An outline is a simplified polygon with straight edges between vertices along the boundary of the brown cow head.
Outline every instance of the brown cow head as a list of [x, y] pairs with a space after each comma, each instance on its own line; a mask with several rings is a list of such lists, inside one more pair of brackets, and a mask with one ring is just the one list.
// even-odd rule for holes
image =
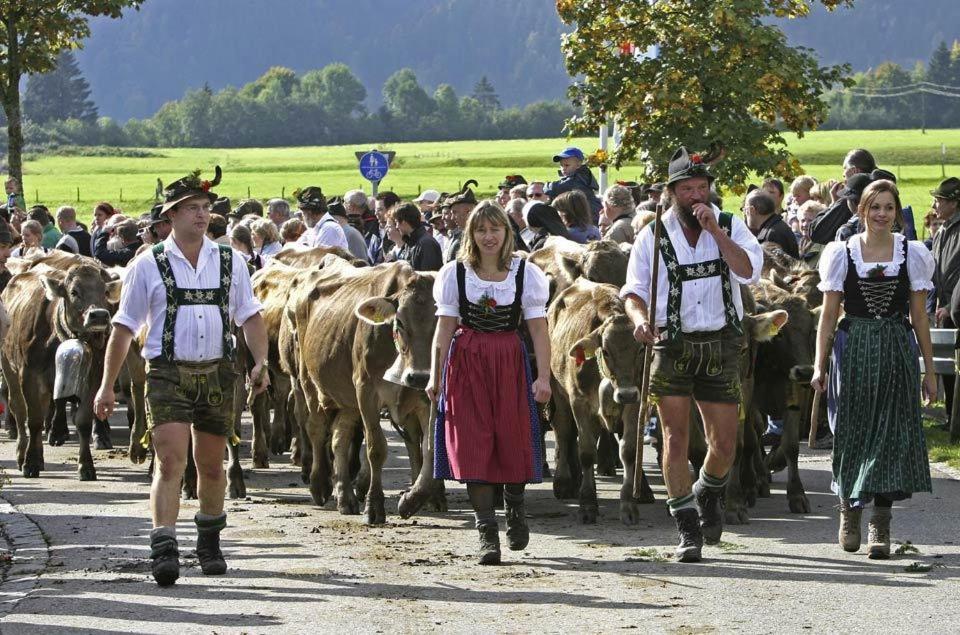
[[60, 301], [61, 305], [58, 311], [58, 327], [67, 329], [71, 338], [105, 333], [108, 329], [110, 324], [109, 304], [118, 302], [121, 281], [106, 282], [99, 268], [91, 265], [80, 265], [70, 269], [62, 277], [55, 273], [45, 273], [40, 276], [47, 298], [52, 302]]
[[564, 252], [560, 254], [560, 264], [571, 281], [581, 276], [593, 282], [613, 284], [619, 286], [623, 285], [625, 281], [629, 254], [623, 252], [617, 244], [611, 241], [601, 241], [589, 242], [582, 251]]
[[425, 389], [429, 381], [432, 351], [432, 342], [437, 323], [435, 302], [433, 298], [434, 273], [416, 273], [410, 277], [396, 294], [369, 298], [359, 303], [354, 312], [360, 320], [375, 326], [391, 327], [399, 356], [396, 365], [396, 374], [405, 386], [420, 390]]
[[804, 297], [794, 294], [775, 295], [771, 294], [760, 308], [766, 310], [781, 310], [787, 313], [788, 319], [776, 336], [761, 344], [758, 353], [758, 363], [762, 375], [769, 372], [771, 376], [784, 376], [791, 381], [804, 384], [809, 382], [813, 374], [813, 361], [817, 328], [817, 314], [811, 310]]
[[577, 341], [568, 353], [580, 365], [584, 360], [596, 357], [601, 376], [600, 393], [602, 402], [604, 393], [611, 393], [615, 404], [626, 404], [635, 403], [639, 397], [638, 381], [641, 375], [643, 360], [641, 347], [634, 337], [634, 328], [630, 319], [620, 312], [605, 318], [601, 324], [585, 337]]

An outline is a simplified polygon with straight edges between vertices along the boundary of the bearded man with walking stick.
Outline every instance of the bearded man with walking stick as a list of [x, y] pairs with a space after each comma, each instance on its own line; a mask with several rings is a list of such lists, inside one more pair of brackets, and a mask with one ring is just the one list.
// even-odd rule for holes
[[[621, 292], [627, 311], [635, 326], [635, 338], [653, 349], [649, 383], [650, 400], [657, 404], [664, 437], [663, 474], [669, 498], [667, 504], [677, 524], [679, 537], [676, 557], [679, 562], [699, 562], [703, 543], [718, 544], [722, 533], [725, 488], [735, 456], [741, 394], [739, 375], [739, 357], [743, 343], [741, 285], [753, 284], [759, 279], [763, 260], [761, 247], [743, 221], [709, 204], [711, 184], [714, 178], [703, 158], [681, 146], [670, 160], [667, 186], [673, 206], [639, 234], [630, 255], [626, 283]], [[691, 397], [703, 417], [708, 454], [696, 482], [692, 483], [688, 460]], [[657, 293], [655, 317], [648, 314], [652, 289]], [[654, 252], [654, 232], [659, 228], [658, 252]], [[658, 263], [656, 284], [652, 284], [653, 265]]]

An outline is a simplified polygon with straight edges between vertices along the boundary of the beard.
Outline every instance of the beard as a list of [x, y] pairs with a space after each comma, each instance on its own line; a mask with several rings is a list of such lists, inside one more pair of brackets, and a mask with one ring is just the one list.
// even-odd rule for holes
[[678, 203], [676, 207], [678, 218], [688, 229], [698, 229], [701, 227], [699, 222], [695, 215], [691, 206], [685, 206]]

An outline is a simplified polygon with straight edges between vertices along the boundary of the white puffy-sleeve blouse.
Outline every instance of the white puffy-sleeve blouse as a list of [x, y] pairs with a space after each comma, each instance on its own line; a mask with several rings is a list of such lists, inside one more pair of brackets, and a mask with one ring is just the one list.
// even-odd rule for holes
[[[469, 265], [465, 264], [465, 286], [467, 301], [477, 303], [484, 294], [494, 299], [498, 306], [507, 306], [514, 302], [516, 294], [516, 277], [521, 258], [515, 256], [511, 261], [509, 273], [503, 281], [495, 282], [480, 279]], [[525, 265], [523, 288], [521, 299], [523, 316], [526, 320], [546, 317], [546, 305], [549, 294], [549, 282], [541, 269], [528, 260]], [[459, 297], [456, 270], [457, 260], [445, 264], [440, 270], [434, 288], [434, 298], [437, 305], [436, 316], [460, 317]]]
[[[859, 277], [864, 278], [870, 277], [870, 271], [879, 266], [884, 266], [884, 276], [897, 276], [904, 261], [903, 242], [906, 238], [897, 232], [894, 237], [893, 261], [863, 263], [861, 248], [861, 239], [859, 234], [852, 237], [846, 242], [835, 241], [830, 243], [824, 248], [819, 263], [821, 281], [817, 287], [824, 292], [842, 292], [848, 268], [847, 250], [848, 246]], [[907, 272], [912, 291], [928, 291], [933, 289], [932, 279], [935, 263], [931, 253], [924, 244], [918, 241], [909, 241], [906, 259]]]

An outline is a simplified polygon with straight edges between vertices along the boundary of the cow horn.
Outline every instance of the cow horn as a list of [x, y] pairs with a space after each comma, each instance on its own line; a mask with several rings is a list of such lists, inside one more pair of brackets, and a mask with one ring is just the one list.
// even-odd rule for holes
[[221, 181], [222, 175], [222, 171], [220, 166], [216, 164], [215, 169], [215, 175], [214, 179], [210, 183], [210, 187], [214, 187], [218, 185]]
[[471, 184], [475, 187], [479, 187], [479, 183], [474, 179], [470, 179], [465, 182], [460, 192], [461, 194], [466, 192], [468, 188], [469, 188]]

